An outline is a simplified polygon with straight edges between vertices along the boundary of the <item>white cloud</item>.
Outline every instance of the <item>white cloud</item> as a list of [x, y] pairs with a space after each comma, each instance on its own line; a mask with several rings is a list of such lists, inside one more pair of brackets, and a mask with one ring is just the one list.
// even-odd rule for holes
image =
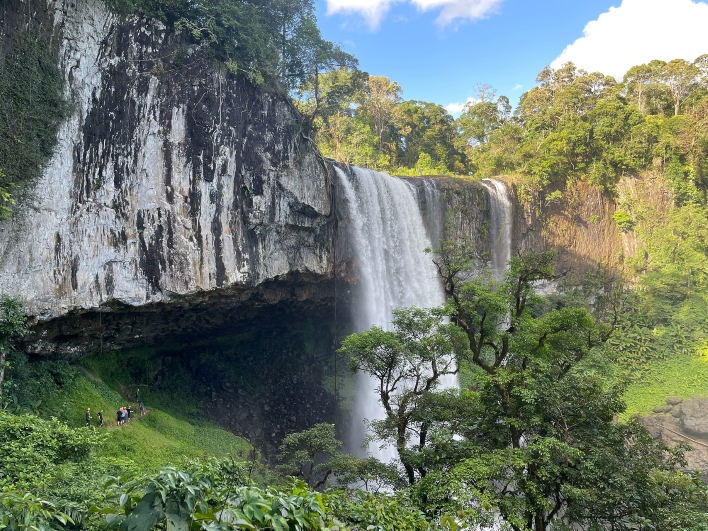
[[516, 84], [512, 89], [512, 91], [518, 91], [522, 89], [523, 87], [523, 85], [521, 84]]
[[376, 29], [390, 8], [393, 3], [401, 0], [326, 0], [328, 15], [336, 13], [352, 13], [356, 12], [362, 15], [372, 29]]
[[583, 37], [570, 44], [551, 65], [554, 69], [569, 61], [589, 72], [598, 71], [621, 79], [631, 66], [646, 63], [654, 59], [668, 60], [682, 58], [691, 61], [708, 51], [708, 4], [702, 1], [684, 0], [623, 0], [620, 7], [613, 7], [586, 25]]
[[474, 20], [482, 18], [495, 11], [503, 0], [325, 0], [327, 5], [327, 14], [342, 13], [358, 13], [363, 16], [372, 30], [377, 28], [394, 3], [406, 1], [414, 5], [421, 11], [441, 9], [436, 22], [439, 26], [445, 26], [459, 19], [467, 19]]
[[461, 19], [477, 20], [486, 17], [489, 13], [494, 13], [503, 0], [411, 0], [418, 8], [424, 11], [440, 8], [442, 9], [435, 23], [440, 26], [446, 26], [456, 20]]
[[467, 101], [463, 103], [456, 102], [446, 105], [445, 108], [451, 115], [456, 116], [460, 115], [463, 110], [464, 110], [465, 106], [469, 104], [473, 104], [478, 102], [478, 100], [472, 97], [468, 97]]

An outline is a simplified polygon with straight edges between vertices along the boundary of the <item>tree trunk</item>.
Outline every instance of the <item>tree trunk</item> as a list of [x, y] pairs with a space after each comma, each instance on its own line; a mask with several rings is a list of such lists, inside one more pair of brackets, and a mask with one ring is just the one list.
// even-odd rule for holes
[[3, 395], [3, 386], [4, 380], [5, 370], [7, 355], [4, 350], [0, 350], [0, 399]]

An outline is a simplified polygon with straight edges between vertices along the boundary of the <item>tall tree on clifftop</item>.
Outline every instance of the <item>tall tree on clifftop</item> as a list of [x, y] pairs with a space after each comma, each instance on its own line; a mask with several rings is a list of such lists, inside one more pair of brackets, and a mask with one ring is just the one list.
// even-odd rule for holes
[[669, 89], [673, 100], [674, 108], [674, 115], [680, 114], [680, 106], [689, 96], [693, 87], [697, 84], [698, 79], [701, 72], [696, 66], [682, 59], [676, 59], [666, 63], [660, 74], [660, 79]]
[[361, 105], [365, 113], [370, 117], [374, 131], [377, 135], [379, 152], [383, 154], [384, 148], [384, 131], [389, 124], [392, 118], [394, 108], [401, 100], [402, 89], [399, 84], [384, 76], [369, 76], [363, 95]]

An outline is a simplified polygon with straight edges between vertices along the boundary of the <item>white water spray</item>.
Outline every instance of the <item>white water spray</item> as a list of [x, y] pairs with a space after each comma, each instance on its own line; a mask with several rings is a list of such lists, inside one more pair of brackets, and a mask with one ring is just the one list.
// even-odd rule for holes
[[489, 228], [491, 251], [490, 255], [492, 272], [492, 278], [497, 281], [503, 281], [511, 255], [513, 223], [513, 212], [511, 200], [506, 186], [503, 182], [491, 179], [484, 179], [480, 182], [488, 189], [490, 200], [490, 211]]
[[[390, 330], [393, 309], [413, 306], [427, 308], [438, 306], [444, 302], [444, 292], [434, 264], [424, 250], [431, 247], [431, 239], [427, 234], [419, 207], [416, 187], [410, 183], [383, 173], [361, 168], [352, 168], [349, 174], [339, 168], [335, 168], [345, 197], [349, 206], [350, 235], [356, 256], [359, 275], [359, 282], [354, 300], [356, 331], [364, 331], [375, 325]], [[370, 376], [359, 373], [353, 416], [350, 445], [357, 448], [363, 440], [366, 420], [377, 420], [385, 418], [375, 390], [376, 384]], [[396, 456], [394, 447], [379, 449], [376, 444], [370, 445], [369, 453], [386, 463]], [[455, 377], [442, 382], [443, 387], [457, 386]], [[432, 194], [432, 180], [424, 190], [425, 195]], [[439, 205], [439, 198], [425, 198]]]

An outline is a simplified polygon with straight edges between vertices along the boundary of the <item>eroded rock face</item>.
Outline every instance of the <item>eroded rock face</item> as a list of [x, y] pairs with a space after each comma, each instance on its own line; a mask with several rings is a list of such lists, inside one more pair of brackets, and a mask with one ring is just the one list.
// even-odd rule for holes
[[[0, 16], [18, 18], [26, 7], [28, 23], [42, 23], [60, 40], [60, 65], [66, 79], [65, 92], [75, 108], [71, 117], [61, 126], [56, 150], [31, 200], [11, 223], [0, 225], [0, 293], [20, 298], [28, 311], [39, 319], [38, 334], [44, 338], [33, 347], [39, 353], [64, 334], [57, 322], [76, 327], [76, 315], [155, 305], [163, 309], [173, 301], [188, 307], [190, 298], [209, 306], [223, 295], [230, 306], [253, 295], [271, 302], [306, 298], [318, 289], [291, 290], [277, 284], [283, 278], [316, 285], [332, 277], [332, 179], [327, 166], [300, 131], [300, 120], [284, 96], [261, 89], [213, 64], [207, 48], [188, 45], [159, 24], [135, 19], [123, 23], [99, 1], [13, 0], [0, 8]], [[75, 341], [67, 350], [79, 354], [88, 341]], [[123, 343], [136, 330], [123, 333]]]

